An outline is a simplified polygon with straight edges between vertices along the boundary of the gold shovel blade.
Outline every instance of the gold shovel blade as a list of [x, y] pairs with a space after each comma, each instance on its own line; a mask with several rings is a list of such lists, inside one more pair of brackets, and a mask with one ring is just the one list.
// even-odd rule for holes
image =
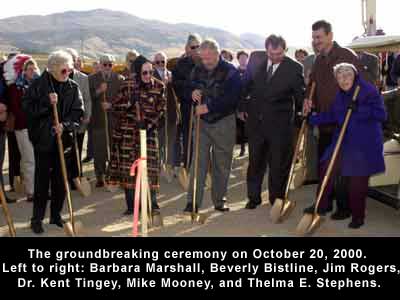
[[281, 212], [281, 222], [283, 222], [288, 219], [296, 206], [296, 202], [287, 200], [285, 203], [283, 208]]
[[178, 178], [179, 182], [182, 187], [184, 191], [188, 191], [189, 189], [189, 178], [187, 172], [185, 168], [181, 168], [180, 173], [179, 171]]
[[207, 215], [198, 213], [197, 214], [193, 213], [192, 212], [191, 218], [192, 216], [192, 221], [193, 225], [195, 223], [202, 225], [205, 224], [206, 221], [208, 217]]
[[284, 207], [285, 202], [281, 199], [276, 199], [276, 200], [270, 211], [270, 215], [271, 221], [275, 224], [279, 223], [281, 221], [281, 217], [282, 211]]
[[300, 236], [304, 236], [308, 234], [310, 228], [313, 222], [314, 216], [314, 214], [304, 214], [298, 225], [296, 229], [296, 233]]
[[73, 226], [71, 222], [68, 222], [64, 223], [64, 230], [67, 236], [70, 237], [76, 237], [80, 235], [78, 234], [82, 234], [83, 230], [83, 224], [79, 221], [77, 222], [75, 222], [75, 226]]
[[78, 191], [81, 195], [81, 196], [86, 198], [90, 196], [92, 192], [91, 185], [87, 179], [85, 178], [75, 178], [74, 181], [74, 183]]

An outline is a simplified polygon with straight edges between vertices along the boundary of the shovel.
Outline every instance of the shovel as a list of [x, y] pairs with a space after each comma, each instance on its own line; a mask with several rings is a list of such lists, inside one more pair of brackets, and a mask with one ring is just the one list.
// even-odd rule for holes
[[186, 161], [186, 169], [185, 167], [181, 168], [180, 173], [179, 171], [178, 179], [184, 191], [188, 191], [190, 182], [189, 175], [188, 176], [190, 162], [192, 141], [193, 121], [194, 110], [194, 106], [192, 104], [191, 108], [190, 117], [189, 130], [188, 143], [188, 147]]
[[12, 218], [11, 214], [8, 208], [7, 202], [4, 193], [3, 189], [0, 185], [0, 199], [4, 214], [8, 225], [10, 237], [16, 237], [16, 232]]
[[[67, 199], [68, 208], [69, 212], [70, 220], [64, 224], [64, 230], [67, 236], [76, 237], [78, 232], [82, 229], [83, 225], [79, 222], [75, 223], [72, 202], [71, 194], [68, 182], [68, 178], [66, 164], [64, 154], [64, 147], [62, 141], [61, 135], [57, 133], [57, 142], [62, 173]], [[53, 114], [55, 126], [59, 127], [59, 120], [57, 108], [56, 104], [53, 104]]]
[[[106, 110], [104, 111], [105, 127], [106, 147], [107, 155], [107, 166], [106, 170], [108, 170], [110, 166], [110, 142], [109, 127], [108, 116], [108, 112]], [[116, 192], [117, 188], [115, 187], [106, 185], [106, 190], [111, 193]], [[106, 95], [104, 92], [103, 99], [103, 103], [106, 103]], [[108, 173], [108, 172], [109, 171], [105, 172]]]
[[165, 150], [164, 161], [162, 167], [163, 172], [168, 183], [171, 183], [172, 181], [172, 168], [169, 164], [168, 166], [169, 152], [169, 147], [168, 128], [168, 101], [166, 102], [167, 104], [165, 109], [165, 113], [166, 112], [164, 117], [165, 121], [164, 127], [165, 143], [165, 147], [164, 152]]
[[194, 169], [193, 190], [193, 199], [192, 201], [193, 205], [193, 210], [191, 215], [192, 223], [195, 223], [204, 224], [207, 218], [207, 216], [203, 214], [199, 214], [197, 211], [196, 199], [197, 197], [197, 180], [199, 163], [199, 159], [200, 129], [200, 115], [196, 115], [196, 119], [195, 150]]
[[[295, 178], [295, 173], [296, 163], [300, 153], [300, 149], [302, 145], [302, 141], [304, 144], [306, 141], [305, 134], [307, 134], [307, 127], [308, 127], [306, 118], [304, 118], [297, 140], [295, 149], [293, 155], [292, 161], [285, 193], [284, 199], [276, 199], [274, 204], [271, 209], [270, 214], [271, 221], [276, 224], [282, 222], [289, 217], [296, 205], [295, 201], [290, 201], [288, 197], [290, 187], [292, 183]], [[310, 93], [310, 99], [312, 99], [314, 95], [315, 89], [315, 81], [312, 85]], [[305, 145], [303, 145], [303, 151], [302, 156], [304, 156], [305, 150]], [[304, 160], [304, 157], [300, 158]]]
[[[332, 175], [334, 166], [336, 162], [339, 152], [352, 114], [352, 110], [353, 109], [349, 108], [346, 114], [345, 120], [343, 125], [330, 162], [319, 191], [315, 207], [313, 214], [305, 214], [299, 223], [297, 227], [296, 231], [298, 235], [304, 236], [308, 234], [313, 234], [320, 226], [323, 221], [323, 217], [318, 214], [319, 205], [324, 194], [329, 181]], [[352, 99], [353, 103], [356, 102], [361, 87], [357, 86]]]
[[90, 196], [91, 194], [91, 186], [89, 182], [86, 178], [82, 177], [82, 173], [80, 161], [80, 157], [77, 140], [76, 134], [75, 133], [74, 143], [75, 153], [76, 157], [77, 167], [79, 175], [77, 178], [73, 179], [73, 181], [77, 189], [82, 196], [86, 198]]

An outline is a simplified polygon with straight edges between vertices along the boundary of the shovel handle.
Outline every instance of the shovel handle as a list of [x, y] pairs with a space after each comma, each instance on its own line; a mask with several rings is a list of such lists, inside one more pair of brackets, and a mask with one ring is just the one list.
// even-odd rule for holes
[[[57, 133], [57, 142], [60, 161], [62, 174], [64, 183], [64, 186], [66, 191], [67, 201], [70, 218], [70, 222], [71, 222], [74, 233], [75, 233], [75, 227], [73, 211], [71, 195], [69, 186], [68, 182], [68, 178], [66, 164], [64, 154], [64, 148], [61, 135]], [[55, 126], [59, 126], [60, 122], [59, 121], [57, 106], [56, 104], [52, 104], [53, 111], [53, 115]]]
[[[293, 155], [292, 162], [290, 170], [287, 184], [285, 192], [285, 200], [288, 199], [289, 190], [294, 177], [294, 172], [296, 164], [297, 159], [299, 155], [302, 141], [304, 140], [304, 144], [305, 145], [307, 139], [306, 134], [307, 136], [307, 121], [308, 120], [304, 119], [301, 126], [298, 136], [295, 148]], [[309, 97], [310, 100], [313, 100], [315, 92], [316, 87], [316, 83], [312, 81]], [[304, 145], [303, 147], [302, 159], [304, 159], [305, 153], [305, 147]]]
[[5, 195], [4, 194], [3, 188], [0, 185], [0, 199], [5, 217], [8, 225], [9, 231], [11, 237], [16, 237], [16, 232], [13, 221], [11, 215], [10, 211], [9, 211]]
[[[200, 115], [196, 115], [196, 123], [195, 144], [195, 151], [194, 170], [193, 191], [193, 215], [195, 215], [197, 206], [196, 200], [197, 196], [197, 182], [199, 158], [200, 130]], [[192, 105], [192, 110], [194, 110], [193, 107]], [[200, 101], [199, 104], [200, 106]]]
[[191, 105], [190, 118], [189, 125], [188, 146], [187, 155], [186, 160], [187, 158], [186, 165], [187, 171], [189, 171], [190, 160], [192, 147], [192, 143], [193, 127], [193, 123], [194, 107], [195, 106]]
[[[331, 159], [326, 173], [322, 182], [315, 207], [314, 215], [316, 215], [317, 214], [319, 205], [323, 195], [325, 192], [328, 183], [331, 177], [333, 169], [335, 164], [345, 135], [352, 113], [352, 109], [350, 107], [347, 111], [344, 123], [340, 132], [340, 134], [337, 142]], [[354, 93], [352, 100], [352, 102], [356, 102], [358, 96], [360, 91], [360, 86], [357, 86]]]
[[[106, 145], [107, 156], [107, 160], [110, 161], [110, 141], [109, 128], [108, 113], [105, 109], [104, 113], [105, 127]], [[104, 92], [103, 94], [103, 103], [107, 103], [106, 99], [106, 95]]]

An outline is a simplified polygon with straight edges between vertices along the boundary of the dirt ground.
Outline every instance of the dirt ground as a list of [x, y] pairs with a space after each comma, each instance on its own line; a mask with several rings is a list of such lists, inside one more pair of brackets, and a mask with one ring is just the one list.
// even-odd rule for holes
[[[177, 178], [169, 185], [163, 177], [161, 181], [161, 190], [158, 197], [164, 222], [164, 227], [151, 228], [149, 233], [150, 237], [239, 237], [280, 237], [295, 236], [295, 229], [302, 216], [302, 210], [311, 204], [315, 197], [315, 186], [309, 186], [303, 187], [291, 193], [289, 198], [297, 202], [297, 206], [289, 219], [284, 224], [273, 224], [269, 218], [270, 205], [266, 204], [255, 210], [250, 211], [244, 209], [246, 202], [246, 184], [243, 169], [247, 161], [246, 157], [242, 159], [235, 159], [229, 185], [228, 201], [231, 211], [224, 214], [215, 211], [211, 202], [209, 190], [205, 194], [203, 212], [207, 213], [209, 217], [204, 225], [193, 225], [190, 220], [183, 212], [186, 202], [186, 193], [182, 191]], [[122, 190], [115, 193], [108, 192], [104, 189], [94, 189], [91, 197], [83, 198], [75, 191], [72, 195], [77, 220], [83, 223], [84, 229], [81, 233], [82, 236], [109, 237], [127, 237], [132, 236], [132, 217], [126, 217], [122, 216], [125, 206], [124, 194]], [[359, 230], [351, 230], [347, 228], [349, 221], [334, 222], [327, 218], [315, 236], [338, 236], [355, 237], [378, 236], [400, 236], [400, 217], [399, 212], [372, 199], [368, 199], [366, 225]], [[22, 199], [18, 203], [9, 205], [19, 237], [27, 237], [34, 236], [29, 227], [29, 222], [32, 212], [32, 204]], [[45, 233], [40, 236], [61, 237], [65, 236], [64, 231], [54, 226], [49, 226], [47, 217], [44, 224]], [[0, 236], [8, 236], [8, 230], [2, 213], [0, 216]], [[86, 176], [93, 177], [93, 164], [87, 164], [84, 169]], [[68, 219], [66, 206], [65, 204], [63, 218]], [[4, 175], [7, 179], [7, 170]]]

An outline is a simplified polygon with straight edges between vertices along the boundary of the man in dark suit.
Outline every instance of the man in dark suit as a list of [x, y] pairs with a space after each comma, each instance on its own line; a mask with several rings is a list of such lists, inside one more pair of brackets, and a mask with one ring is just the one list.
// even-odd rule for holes
[[255, 70], [249, 69], [245, 76], [243, 95], [242, 99], [252, 99], [249, 101], [243, 100], [239, 108], [241, 118], [247, 121], [247, 126], [249, 141], [249, 167], [247, 176], [248, 194], [249, 201], [246, 206], [247, 209], [254, 209], [261, 204], [261, 190], [266, 167], [269, 167], [269, 200], [273, 204], [277, 198], [282, 198], [284, 195], [293, 153], [293, 146], [295, 123], [297, 116], [301, 113], [304, 97], [305, 86], [303, 74], [303, 69], [301, 65], [285, 55], [286, 51], [286, 42], [281, 36], [272, 35], [267, 38], [265, 45], [266, 49], [266, 57]]
[[360, 63], [364, 71], [365, 79], [372, 84], [376, 86], [378, 83], [380, 79], [379, 64], [379, 58], [375, 55], [367, 52], [361, 51], [363, 52], [357, 52], [358, 57], [360, 61]]
[[[176, 141], [177, 139], [177, 125], [180, 119], [180, 107], [173, 89], [172, 80], [172, 73], [167, 68], [168, 56], [163, 52], [159, 52], [155, 54], [153, 62], [155, 67], [154, 77], [164, 83], [167, 89], [167, 110], [166, 115], [167, 121], [164, 117], [160, 122], [160, 126], [158, 130], [160, 156], [162, 165], [170, 167], [179, 167], [180, 162], [176, 151], [177, 145]], [[167, 174], [164, 174], [168, 182], [172, 180], [170, 172], [173, 170], [167, 169]], [[167, 141], [169, 145], [166, 145]]]

